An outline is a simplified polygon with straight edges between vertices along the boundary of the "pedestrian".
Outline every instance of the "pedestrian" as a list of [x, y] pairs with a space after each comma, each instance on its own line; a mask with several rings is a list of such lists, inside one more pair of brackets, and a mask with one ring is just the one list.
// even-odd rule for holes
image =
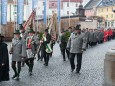
[[3, 37], [0, 33], [0, 82], [3, 81], [8, 81], [9, 79], [9, 58], [8, 53], [7, 44], [3, 42], [4, 36]]
[[[45, 61], [44, 65], [47, 66], [48, 66], [49, 60], [49, 56], [52, 51], [51, 48], [50, 44], [49, 46], [47, 46], [51, 41], [51, 36], [48, 32], [48, 29], [45, 29], [45, 33], [43, 35], [43, 40], [40, 41], [41, 45], [42, 58], [43, 56], [44, 58], [44, 63]], [[47, 49], [50, 49], [48, 53]]]
[[87, 42], [86, 38], [84, 38], [84, 34], [81, 33], [80, 25], [77, 25], [74, 31], [74, 35], [71, 36], [69, 40], [67, 45], [67, 49], [70, 50], [70, 58], [71, 72], [73, 72], [75, 68], [75, 64], [74, 61], [76, 54], [77, 56], [77, 62], [76, 73], [79, 73], [81, 69], [82, 60], [82, 56], [83, 52], [86, 48]]
[[[19, 30], [16, 30], [14, 33], [14, 38], [12, 40], [12, 47], [10, 51], [10, 54], [12, 54], [12, 68], [14, 72], [14, 74], [12, 78], [13, 79], [17, 80], [18, 82], [19, 80], [19, 78], [21, 70], [21, 65], [22, 57], [26, 57], [24, 53], [21, 53], [25, 51], [22, 51], [26, 49], [24, 49], [25, 43], [24, 45], [25, 41], [24, 43], [22, 39], [21, 39]], [[17, 68], [16, 66], [17, 63]], [[24, 55], [23, 56], [23, 54], [24, 54]]]

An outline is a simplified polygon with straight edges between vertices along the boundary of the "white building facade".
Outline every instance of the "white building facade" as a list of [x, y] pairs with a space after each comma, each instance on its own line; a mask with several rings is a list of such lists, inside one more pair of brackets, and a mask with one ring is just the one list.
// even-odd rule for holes
[[[68, 16], [71, 15], [69, 16], [76, 15], [76, 10], [79, 6], [80, 2], [76, 1], [69, 2], [65, 1], [61, 1], [61, 8], [60, 12], [61, 10], [60, 15], [63, 16]], [[17, 5], [14, 5], [13, 1], [12, 3], [8, 3], [7, 14], [7, 21], [9, 22], [13, 22], [17, 20]], [[47, 9], [46, 14], [47, 12], [47, 17], [50, 17], [50, 15], [51, 17], [53, 10], [56, 14], [58, 9], [58, 4], [57, 0], [47, 0]], [[36, 5], [36, 15], [38, 19], [43, 19], [44, 13], [44, 0], [38, 0], [38, 3]], [[27, 5], [25, 2], [24, 7], [24, 14], [23, 12], [24, 16], [23, 17], [24, 21], [26, 21], [32, 12], [32, 2], [29, 0], [28, 1]]]

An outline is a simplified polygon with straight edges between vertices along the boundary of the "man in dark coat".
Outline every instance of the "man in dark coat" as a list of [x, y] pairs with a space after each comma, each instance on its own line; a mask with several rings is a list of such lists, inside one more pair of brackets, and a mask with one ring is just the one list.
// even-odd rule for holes
[[63, 57], [63, 61], [67, 60], [66, 59], [65, 56], [66, 46], [66, 44], [67, 46], [65, 33], [66, 32], [62, 31], [61, 42], [60, 47]]
[[0, 34], [0, 82], [3, 81], [8, 81], [9, 79], [9, 60], [8, 53], [7, 44], [3, 43], [3, 38], [5, 37]]
[[48, 66], [49, 61], [49, 57], [50, 53], [46, 52], [47, 44], [49, 44], [51, 41], [51, 36], [48, 32], [48, 29], [45, 29], [45, 31], [44, 35], [46, 38], [46, 40], [42, 40], [40, 41], [41, 45], [41, 49], [42, 55], [44, 58], [45, 63], [43, 64], [46, 66]]

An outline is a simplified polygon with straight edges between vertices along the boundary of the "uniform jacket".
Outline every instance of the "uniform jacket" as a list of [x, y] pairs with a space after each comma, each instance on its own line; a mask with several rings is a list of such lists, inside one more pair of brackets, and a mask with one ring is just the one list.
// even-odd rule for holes
[[21, 39], [13, 38], [12, 41], [13, 54], [12, 55], [12, 61], [21, 61], [22, 56], [23, 57], [26, 57], [26, 53], [24, 53], [26, 48], [25, 47], [25, 41], [24, 41]]
[[36, 54], [37, 46], [36, 45], [36, 41], [34, 40], [36, 40], [34, 36], [28, 36], [26, 39], [26, 46], [27, 50], [29, 48], [27, 47], [29, 39], [32, 38], [31, 47], [32, 45], [32, 53], [35, 54]]
[[46, 41], [44, 41], [41, 45], [41, 50], [44, 51], [46, 50], [46, 46], [49, 42], [50, 44], [51, 39], [51, 35], [49, 34], [47, 34], [46, 37]]
[[65, 34], [64, 33], [61, 37], [61, 41], [60, 48], [63, 49], [61, 50], [66, 49], [67, 43]]
[[85, 49], [86, 49], [87, 41], [85, 37], [84, 36], [86, 35], [82, 34], [79, 34], [75, 35], [75, 34], [71, 36], [67, 44], [67, 49], [70, 49], [70, 53], [82, 53], [82, 50]]

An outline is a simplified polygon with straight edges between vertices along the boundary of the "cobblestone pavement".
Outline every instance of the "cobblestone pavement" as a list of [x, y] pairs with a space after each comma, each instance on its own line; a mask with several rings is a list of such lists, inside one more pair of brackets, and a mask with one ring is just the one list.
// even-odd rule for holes
[[[70, 64], [68, 60], [67, 59], [64, 63], [62, 57], [60, 53], [60, 50], [57, 44], [54, 47], [54, 52], [53, 57], [50, 58], [49, 66], [47, 67], [44, 66], [42, 61], [36, 61], [35, 59], [35, 64], [33, 72], [33, 76], [30, 77], [28, 74], [28, 70], [27, 66], [23, 67], [21, 72], [20, 81], [16, 81], [11, 79], [10, 81], [6, 82], [2, 82], [1, 81], [0, 86], [103, 86], [103, 72], [104, 60], [106, 51], [114, 46], [115, 42], [115, 40], [112, 40], [112, 41], [104, 43], [105, 44], [100, 44], [92, 48], [90, 48], [86, 51], [84, 52], [83, 56], [83, 60], [81, 72], [80, 74], [72, 73], [70, 71]], [[13, 74], [13, 72], [11, 68], [10, 69], [10, 78]], [[10, 57], [11, 59], [11, 56]]]

